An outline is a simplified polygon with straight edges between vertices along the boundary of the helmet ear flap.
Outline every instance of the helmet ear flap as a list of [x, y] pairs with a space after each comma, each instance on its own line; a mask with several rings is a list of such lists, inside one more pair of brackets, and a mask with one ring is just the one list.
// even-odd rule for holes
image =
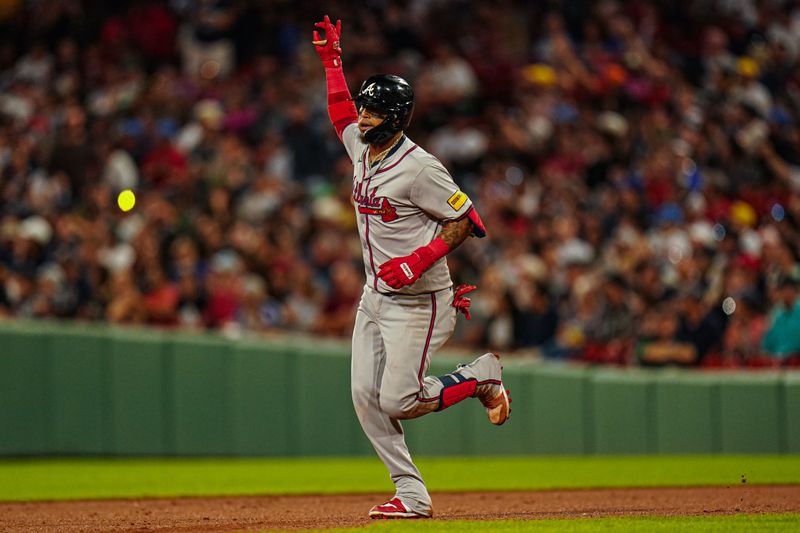
[[400, 130], [395, 130], [392, 126], [397, 120], [389, 120], [390, 116], [382, 123], [368, 130], [364, 134], [364, 139], [367, 143], [380, 145], [385, 143], [394, 136], [395, 133]]
[[397, 113], [392, 113], [384, 119], [390, 123], [390, 129], [396, 132], [401, 130], [405, 127], [401, 122], [400, 118]]
[[409, 109], [403, 118], [403, 124], [400, 125], [400, 129], [404, 130], [407, 129], [412, 119], [413, 114], [415, 106], [413, 102], [412, 102]]

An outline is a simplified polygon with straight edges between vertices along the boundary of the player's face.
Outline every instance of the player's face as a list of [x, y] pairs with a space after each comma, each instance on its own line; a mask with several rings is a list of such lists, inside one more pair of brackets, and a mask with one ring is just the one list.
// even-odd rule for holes
[[376, 111], [367, 109], [366, 107], [362, 107], [359, 111], [358, 124], [359, 129], [362, 134], [368, 130], [382, 123], [385, 119], [385, 115]]

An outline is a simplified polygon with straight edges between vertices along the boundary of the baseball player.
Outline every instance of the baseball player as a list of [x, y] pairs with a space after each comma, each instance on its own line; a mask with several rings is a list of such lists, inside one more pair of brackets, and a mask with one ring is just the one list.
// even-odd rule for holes
[[445, 256], [471, 235], [485, 237], [485, 227], [468, 197], [460, 190], [441, 163], [404, 135], [414, 108], [413, 88], [403, 79], [392, 75], [375, 75], [365, 81], [355, 98], [351, 98], [342, 69], [340, 44], [341, 20], [334, 26], [326, 15], [313, 34], [313, 42], [325, 68], [330, 119], [354, 166], [352, 199], [355, 207], [367, 280], [357, 312], [352, 341], [351, 389], [354, 406], [362, 428], [389, 471], [397, 492], [391, 500], [368, 511], [371, 518], [425, 518], [433, 516], [431, 498], [406, 446], [400, 421], [439, 411], [473, 396], [481, 401], [492, 424], [504, 424], [510, 413], [510, 400], [503, 384], [499, 356], [488, 353], [442, 377], [426, 376], [431, 355], [445, 343], [454, 329], [458, 309], [469, 318], [469, 298], [463, 296], [476, 287], [462, 286], [454, 291]]

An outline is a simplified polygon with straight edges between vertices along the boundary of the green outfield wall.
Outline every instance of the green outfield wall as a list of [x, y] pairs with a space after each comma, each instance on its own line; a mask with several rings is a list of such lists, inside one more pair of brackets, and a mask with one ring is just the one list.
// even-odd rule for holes
[[[362, 434], [351, 407], [349, 388], [349, 352], [342, 344], [285, 339], [229, 340], [216, 336], [43, 323], [0, 323], [0, 455], [182, 455], [312, 456], [372, 454], [370, 445]], [[477, 401], [404, 423], [410, 448], [418, 455], [573, 454], [800, 453], [800, 372], [706, 372], [594, 369], [505, 359], [505, 379], [514, 399], [512, 419], [503, 427], [491, 427]], [[451, 371], [457, 359], [435, 356], [430, 373], [441, 374]]]

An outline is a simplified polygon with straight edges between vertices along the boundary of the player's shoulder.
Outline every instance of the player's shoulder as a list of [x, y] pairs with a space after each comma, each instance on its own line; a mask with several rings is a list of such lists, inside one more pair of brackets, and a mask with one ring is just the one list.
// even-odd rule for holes
[[421, 169], [428, 167], [434, 168], [438, 170], [445, 170], [445, 167], [437, 157], [427, 151], [419, 145], [411, 141], [414, 148], [408, 155], [418, 166]]

